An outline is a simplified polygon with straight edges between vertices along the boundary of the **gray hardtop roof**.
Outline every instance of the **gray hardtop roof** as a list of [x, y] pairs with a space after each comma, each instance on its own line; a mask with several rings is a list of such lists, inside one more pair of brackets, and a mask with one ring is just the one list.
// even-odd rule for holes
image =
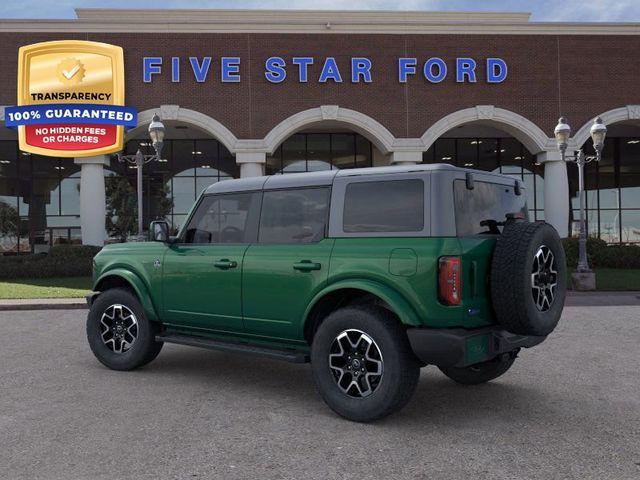
[[448, 171], [469, 172], [494, 177], [498, 179], [513, 182], [514, 178], [506, 175], [478, 170], [457, 167], [449, 164], [417, 164], [415, 165], [374, 167], [337, 170], [330, 170], [302, 173], [297, 173], [246, 178], [220, 181], [208, 187], [204, 193], [209, 194], [256, 190], [332, 185], [335, 177], [372, 176], [386, 174], [437, 171]]

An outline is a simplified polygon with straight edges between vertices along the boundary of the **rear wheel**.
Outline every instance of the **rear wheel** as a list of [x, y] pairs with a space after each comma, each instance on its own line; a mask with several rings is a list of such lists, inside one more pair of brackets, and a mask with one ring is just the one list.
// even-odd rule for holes
[[366, 422], [382, 418], [402, 408], [410, 399], [416, 387], [419, 376], [419, 365], [412, 352], [404, 330], [391, 313], [381, 308], [366, 306], [354, 306], [337, 310], [322, 322], [313, 340], [311, 356], [313, 374], [318, 391], [328, 406], [341, 416], [353, 421]]
[[131, 370], [142, 366], [153, 360], [159, 353], [164, 343], [155, 341], [155, 337], [158, 332], [158, 325], [148, 320], [138, 299], [129, 290], [118, 288], [108, 290], [98, 296], [92, 305], [88, 315], [86, 328], [89, 345], [96, 358], [107, 367], [116, 370]]
[[487, 382], [499, 377], [508, 371], [515, 361], [516, 354], [505, 354], [489, 361], [466, 367], [438, 367], [444, 374], [455, 382], [466, 385], [475, 385]]

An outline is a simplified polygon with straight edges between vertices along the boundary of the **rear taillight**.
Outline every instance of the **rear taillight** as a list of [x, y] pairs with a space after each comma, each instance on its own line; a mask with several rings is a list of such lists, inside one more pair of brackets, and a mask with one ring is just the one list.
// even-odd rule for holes
[[439, 260], [439, 298], [441, 302], [447, 305], [456, 305], [460, 304], [461, 298], [461, 262], [460, 257], [441, 257]]

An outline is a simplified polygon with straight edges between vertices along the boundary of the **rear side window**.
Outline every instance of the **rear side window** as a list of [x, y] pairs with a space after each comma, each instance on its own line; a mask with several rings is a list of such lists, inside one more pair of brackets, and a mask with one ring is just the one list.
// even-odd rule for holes
[[306, 188], [300, 189], [264, 191], [259, 230], [259, 243], [282, 243], [289, 244], [312, 243], [322, 240], [325, 235], [328, 213], [330, 193], [329, 188]]
[[415, 232], [424, 230], [424, 182], [419, 179], [400, 180], [365, 182], [356, 182], [348, 184], [346, 189], [343, 218], [343, 229], [346, 233], [369, 232]]
[[240, 193], [236, 194], [228, 194], [205, 196], [198, 206], [188, 225], [185, 233], [184, 242], [195, 244], [222, 243], [248, 243], [255, 241], [257, 221], [259, 209], [260, 193]]
[[522, 213], [525, 219], [528, 219], [528, 212], [526, 204], [526, 198], [524, 194], [519, 196], [515, 194], [514, 187], [492, 183], [475, 181], [473, 190], [467, 189], [465, 180], [454, 180], [454, 193], [456, 228], [458, 237], [486, 233], [492, 233], [489, 225], [480, 226], [480, 222], [487, 221], [504, 222], [508, 213]]

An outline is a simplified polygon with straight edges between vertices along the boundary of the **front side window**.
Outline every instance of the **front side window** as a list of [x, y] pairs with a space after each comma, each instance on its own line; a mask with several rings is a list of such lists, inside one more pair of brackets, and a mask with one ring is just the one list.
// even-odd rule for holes
[[418, 232], [424, 230], [424, 182], [419, 179], [360, 182], [351, 183], [346, 187], [343, 221], [343, 230], [347, 233], [370, 232]]
[[467, 189], [465, 180], [454, 180], [454, 195], [457, 236], [464, 236], [493, 232], [489, 222], [504, 222], [508, 213], [521, 213], [528, 220], [528, 213], [525, 195], [516, 195], [512, 186], [475, 181], [473, 189]]
[[300, 189], [269, 191], [264, 191], [259, 231], [259, 243], [285, 243], [289, 244], [312, 243], [322, 240], [325, 235], [329, 204], [330, 192], [329, 188], [304, 188]]
[[229, 243], [249, 243], [255, 240], [257, 218], [259, 210], [259, 193], [237, 193], [205, 196], [198, 206], [185, 231], [184, 242], [194, 244]]

